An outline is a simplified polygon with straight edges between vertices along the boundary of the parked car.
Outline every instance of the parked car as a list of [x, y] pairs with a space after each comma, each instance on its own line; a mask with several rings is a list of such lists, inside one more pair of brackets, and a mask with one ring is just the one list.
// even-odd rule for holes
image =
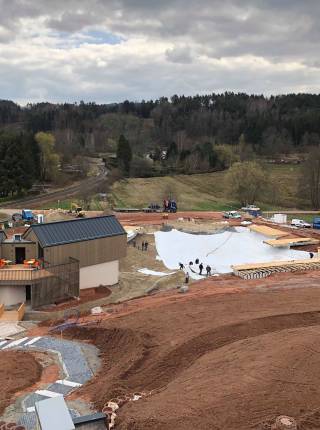
[[226, 211], [228, 212], [224, 212], [223, 217], [229, 219], [241, 219], [241, 215], [236, 211]]
[[301, 219], [292, 219], [291, 224], [293, 226], [301, 228], [311, 228], [311, 224], [308, 223]]

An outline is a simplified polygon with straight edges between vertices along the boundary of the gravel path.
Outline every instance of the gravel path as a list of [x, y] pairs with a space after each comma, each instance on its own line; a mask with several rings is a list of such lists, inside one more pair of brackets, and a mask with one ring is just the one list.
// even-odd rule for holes
[[[99, 351], [95, 346], [83, 343], [75, 342], [47, 336], [46, 337], [24, 338], [16, 340], [0, 342], [0, 350], [20, 348], [25, 350], [30, 349], [42, 351], [47, 351], [57, 354], [60, 364], [63, 370], [64, 379], [58, 380], [51, 384], [28, 395], [21, 399], [21, 412], [17, 411], [18, 419], [18, 424], [25, 426], [26, 430], [34, 430], [36, 427], [36, 415], [34, 411], [35, 402], [58, 396], [65, 396], [91, 379], [100, 366]], [[81, 415], [70, 406], [69, 411], [73, 417]], [[91, 408], [88, 404], [88, 412]]]

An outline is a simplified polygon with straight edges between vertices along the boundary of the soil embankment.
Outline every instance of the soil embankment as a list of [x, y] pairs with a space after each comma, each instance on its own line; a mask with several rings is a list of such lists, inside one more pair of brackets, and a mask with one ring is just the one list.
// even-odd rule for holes
[[77, 393], [93, 401], [100, 408], [114, 396], [131, 395], [135, 392], [143, 392], [147, 395], [138, 401], [125, 404], [120, 410], [117, 419], [117, 428], [141, 430], [152, 429], [182, 430], [186, 428], [246, 430], [252, 428], [267, 428], [277, 415], [285, 414], [295, 417], [305, 429], [317, 428], [308, 425], [320, 421], [316, 412], [320, 401], [319, 384], [320, 352], [316, 346], [320, 324], [319, 299], [320, 289], [315, 288], [315, 274], [308, 277], [290, 276], [276, 278], [272, 283], [274, 288], [277, 284], [281, 289], [276, 290], [267, 288], [268, 281], [261, 280], [262, 289], [245, 290], [244, 294], [201, 294], [201, 284], [191, 288], [190, 295], [163, 294], [162, 302], [155, 297], [135, 300], [135, 312], [128, 313], [126, 309], [109, 319], [103, 320], [99, 326], [79, 329], [69, 332], [69, 336], [93, 342], [102, 350], [103, 367], [101, 373]]
[[42, 367], [32, 354], [20, 351], [0, 351], [0, 416], [6, 407], [11, 403], [11, 399], [19, 392], [33, 385], [39, 381], [42, 373]]

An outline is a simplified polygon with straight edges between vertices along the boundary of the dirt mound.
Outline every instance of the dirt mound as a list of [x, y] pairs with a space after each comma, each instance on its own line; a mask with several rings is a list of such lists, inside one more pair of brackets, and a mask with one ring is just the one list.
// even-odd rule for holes
[[[88, 395], [93, 397], [97, 406], [101, 409], [105, 402], [112, 397], [120, 395], [130, 390], [128, 375], [135, 372], [139, 367], [143, 366], [144, 361], [148, 357], [150, 348], [152, 348], [152, 344], [151, 339], [148, 335], [139, 333], [129, 329], [113, 328], [108, 329], [102, 328], [74, 328], [64, 332], [64, 336], [94, 343], [100, 350], [102, 354], [102, 369], [95, 378], [86, 385], [84, 390], [77, 390], [76, 396], [80, 396], [84, 392]], [[99, 396], [95, 395], [99, 392]]]
[[[293, 416], [304, 430], [311, 430], [318, 419], [316, 413], [320, 399], [318, 387], [320, 383], [320, 351], [317, 347], [320, 322], [319, 302], [320, 290], [313, 287], [314, 278], [310, 278], [310, 287], [279, 290], [262, 290], [240, 294], [198, 295], [194, 293], [178, 298], [173, 295], [165, 295], [160, 302], [155, 296], [153, 303], [151, 298], [134, 301], [134, 312], [125, 311], [101, 322], [98, 328], [87, 328], [71, 331], [69, 335], [80, 339], [93, 341], [102, 351], [103, 368], [97, 378], [80, 390], [81, 395], [92, 401], [100, 408], [114, 396], [130, 395], [135, 392], [147, 393], [141, 400], [126, 403], [120, 410], [117, 417], [117, 428], [136, 430], [154, 429], [183, 430], [187, 428], [244, 430], [253, 429], [268, 430], [278, 415]], [[295, 277], [295, 282], [305, 286], [307, 277]]]
[[[240, 430], [257, 429], [262, 421], [272, 423], [278, 415], [285, 414], [298, 416], [306, 410], [318, 408], [319, 397], [316, 395], [320, 378], [317, 373], [320, 362], [318, 352], [310, 353], [310, 349], [318, 337], [318, 327], [285, 330], [236, 342], [206, 353], [182, 371], [166, 385], [165, 389], [135, 403], [129, 403], [121, 409], [118, 422], [118, 429], [156, 429], [182, 430], [188, 427], [200, 429], [223, 429]], [[318, 418], [313, 415], [307, 418], [302, 418], [300, 428], [311, 429], [316, 427], [309, 427], [306, 423], [318, 423]]]
[[12, 397], [18, 392], [36, 383], [41, 377], [42, 368], [41, 366], [32, 355], [26, 352], [18, 351], [0, 351], [0, 415], [10, 403]]

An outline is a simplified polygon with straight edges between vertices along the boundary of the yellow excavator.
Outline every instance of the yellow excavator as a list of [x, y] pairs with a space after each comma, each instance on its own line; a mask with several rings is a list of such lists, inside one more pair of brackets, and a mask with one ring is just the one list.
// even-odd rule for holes
[[81, 207], [77, 204], [75, 203], [71, 203], [70, 210], [69, 212], [72, 214], [76, 215], [75, 216], [80, 218], [85, 217], [85, 214]]

